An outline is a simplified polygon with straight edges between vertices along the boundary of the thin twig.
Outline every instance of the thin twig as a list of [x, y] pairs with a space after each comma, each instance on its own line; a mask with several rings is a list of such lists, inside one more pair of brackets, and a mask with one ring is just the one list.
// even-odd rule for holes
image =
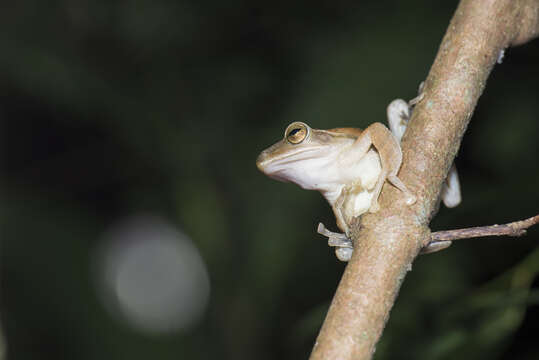
[[539, 215], [537, 215], [527, 219], [500, 225], [497, 224], [488, 226], [475, 227], [443, 231], [433, 232], [431, 235], [431, 243], [439, 241], [449, 241], [479, 237], [496, 236], [521, 236], [526, 233], [526, 229], [539, 223]]

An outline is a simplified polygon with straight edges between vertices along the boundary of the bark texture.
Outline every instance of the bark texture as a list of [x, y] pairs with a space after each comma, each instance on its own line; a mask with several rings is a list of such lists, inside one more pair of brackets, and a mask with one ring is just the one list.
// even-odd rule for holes
[[411, 206], [406, 206], [404, 195], [386, 183], [380, 198], [381, 209], [378, 213], [365, 215], [351, 227], [355, 248], [354, 254], [346, 268], [312, 352], [311, 359], [370, 359], [387, 320], [401, 284], [414, 259], [424, 245], [432, 240], [428, 225], [436, 209], [441, 187], [461, 141], [478, 99], [484, 88], [489, 74], [497, 60], [501, 51], [510, 46], [524, 43], [535, 37], [539, 31], [539, 2], [535, 0], [462, 0], [449, 25], [424, 86], [424, 98], [417, 104], [402, 143], [403, 153], [403, 164], [399, 176], [417, 197], [417, 202]]

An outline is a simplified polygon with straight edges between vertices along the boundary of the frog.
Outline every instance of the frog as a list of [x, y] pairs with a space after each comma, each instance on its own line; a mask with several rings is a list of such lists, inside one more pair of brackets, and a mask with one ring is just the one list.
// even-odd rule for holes
[[[353, 253], [353, 243], [350, 239], [350, 227], [353, 219], [367, 212], [377, 212], [380, 208], [378, 198], [383, 186], [387, 182], [399, 189], [407, 206], [416, 203], [416, 197], [401, 180], [398, 175], [402, 162], [402, 153], [400, 142], [405, 131], [414, 106], [419, 99], [415, 98], [409, 102], [399, 99], [392, 101], [386, 111], [390, 128], [376, 121], [364, 129], [354, 128], [315, 129], [300, 121], [296, 121], [287, 126], [282, 140], [262, 151], [255, 162], [260, 171], [271, 178], [285, 182], [292, 182], [307, 190], [317, 190], [323, 195], [333, 210], [340, 233], [329, 231], [324, 224], [319, 223], [317, 232], [328, 237], [328, 245], [334, 247], [337, 258], [342, 261], [349, 261]], [[444, 184], [441, 196], [446, 206], [451, 207], [457, 206], [461, 201], [458, 175], [453, 165]], [[423, 248], [422, 253], [428, 253], [441, 250], [451, 245], [451, 241], [442, 241], [430, 244]]]

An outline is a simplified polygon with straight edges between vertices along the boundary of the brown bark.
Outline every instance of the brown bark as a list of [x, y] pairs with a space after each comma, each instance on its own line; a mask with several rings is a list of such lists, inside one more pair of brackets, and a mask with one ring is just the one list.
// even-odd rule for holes
[[403, 163], [399, 176], [417, 197], [417, 203], [407, 207], [403, 194], [386, 184], [380, 198], [381, 211], [374, 214], [367, 214], [353, 224], [351, 233], [355, 246], [354, 254], [346, 268], [312, 352], [311, 359], [370, 359], [388, 318], [402, 281], [420, 249], [431, 240], [431, 236], [428, 225], [436, 207], [441, 187], [489, 74], [501, 51], [511, 45], [524, 43], [537, 35], [539, 30], [539, 2], [534, 0], [463, 0], [459, 5], [443, 39], [436, 58], [425, 83], [423, 99], [417, 104], [402, 143]]

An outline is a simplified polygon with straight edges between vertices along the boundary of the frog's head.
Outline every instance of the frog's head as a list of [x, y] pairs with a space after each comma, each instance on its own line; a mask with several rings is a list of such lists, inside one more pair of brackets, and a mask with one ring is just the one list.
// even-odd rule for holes
[[266, 149], [259, 155], [256, 162], [258, 169], [270, 177], [282, 181], [295, 183], [303, 188], [320, 190], [331, 179], [335, 178], [335, 174], [332, 174], [333, 165], [343, 147], [351, 145], [357, 137], [357, 129], [344, 129], [322, 130], [313, 129], [303, 122], [294, 122], [285, 129], [284, 139]]

